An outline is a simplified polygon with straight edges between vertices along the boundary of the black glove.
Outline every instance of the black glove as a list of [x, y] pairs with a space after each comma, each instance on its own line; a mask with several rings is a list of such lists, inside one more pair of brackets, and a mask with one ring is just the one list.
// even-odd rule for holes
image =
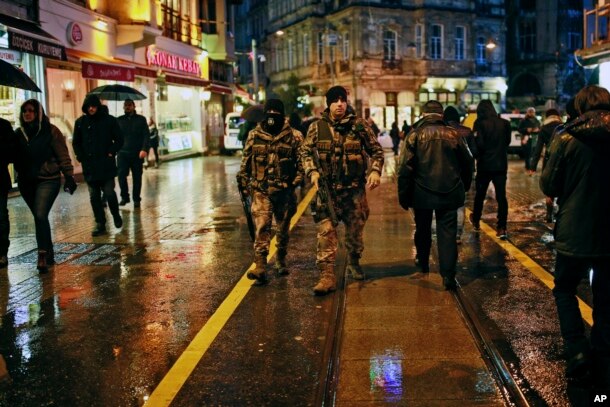
[[63, 177], [65, 178], [64, 186], [64, 191], [69, 193], [72, 195], [75, 191], [77, 189], [77, 185], [75, 181], [73, 176], [69, 176], [67, 175]]

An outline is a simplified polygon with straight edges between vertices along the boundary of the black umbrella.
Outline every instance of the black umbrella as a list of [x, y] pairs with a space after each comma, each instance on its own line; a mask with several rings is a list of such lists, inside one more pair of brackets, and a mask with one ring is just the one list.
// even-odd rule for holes
[[96, 88], [90, 91], [87, 95], [95, 95], [104, 100], [113, 101], [123, 101], [127, 99], [136, 100], [141, 100], [146, 99], [146, 96], [137, 90], [128, 86], [116, 84], [111, 85], [104, 85]]
[[29, 91], [40, 92], [41, 91], [33, 80], [26, 74], [22, 71], [11, 64], [0, 59], [0, 85], [19, 88], [24, 89]]
[[264, 120], [264, 106], [260, 104], [256, 105], [252, 105], [242, 112], [241, 117], [250, 122], [260, 122]]

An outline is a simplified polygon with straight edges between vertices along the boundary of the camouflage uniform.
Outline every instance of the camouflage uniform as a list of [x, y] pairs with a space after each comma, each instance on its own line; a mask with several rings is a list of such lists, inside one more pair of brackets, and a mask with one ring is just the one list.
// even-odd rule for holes
[[274, 136], [268, 133], [258, 124], [249, 134], [243, 152], [241, 167], [237, 177], [238, 183], [241, 188], [250, 192], [252, 196], [252, 203], [251, 210], [255, 227], [255, 240], [254, 244], [255, 260], [257, 267], [249, 277], [259, 280], [266, 280], [266, 275], [264, 271], [271, 238], [272, 217], [275, 218], [276, 225], [277, 249], [276, 267], [279, 274], [287, 274], [285, 260], [289, 238], [289, 229], [290, 221], [296, 210], [297, 202], [294, 188], [301, 183], [303, 171], [297, 155], [304, 136], [299, 131], [293, 129], [286, 123], [278, 135]]
[[[314, 170], [324, 175], [332, 190], [335, 211], [339, 220], [346, 225], [346, 245], [349, 256], [349, 264], [356, 266], [361, 274], [358, 263], [363, 249], [363, 229], [369, 214], [369, 209], [365, 191], [366, 177], [369, 171], [376, 171], [381, 174], [384, 161], [384, 153], [372, 130], [363, 119], [358, 118], [349, 110], [344, 117], [337, 121], [333, 120], [327, 110], [323, 114], [321, 119], [311, 125], [300, 151], [303, 168], [308, 178]], [[323, 275], [331, 273], [334, 282], [334, 267], [338, 243], [336, 227], [331, 223], [327, 207], [326, 209], [317, 197], [312, 204], [313, 219], [318, 223], [317, 244], [317, 265]], [[321, 164], [324, 168], [320, 171], [315, 165], [312, 148], [317, 147]]]

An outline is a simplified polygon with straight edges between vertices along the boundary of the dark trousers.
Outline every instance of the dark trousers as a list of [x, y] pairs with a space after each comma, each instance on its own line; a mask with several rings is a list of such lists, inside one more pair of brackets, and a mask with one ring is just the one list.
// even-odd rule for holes
[[139, 152], [135, 153], [131, 153], [119, 152], [118, 157], [118, 177], [121, 194], [121, 198], [124, 200], [129, 200], [130, 196], [127, 178], [131, 169], [133, 186], [132, 190], [133, 200], [135, 202], [140, 202], [141, 198], [140, 194], [141, 192], [143, 168], [143, 161], [139, 157]]
[[118, 200], [114, 189], [115, 187], [114, 177], [106, 180], [90, 181], [87, 183], [91, 205], [96, 223], [105, 225], [106, 219], [102, 198], [102, 192], [104, 197], [107, 202], [110, 210], [113, 215], [119, 214], [119, 209]]
[[439, 261], [440, 272], [441, 276], [451, 278], [455, 277], [457, 257], [457, 244], [456, 240], [457, 232], [457, 209], [448, 210], [414, 209], [416, 228], [414, 239], [418, 257], [420, 264], [427, 265], [429, 261], [432, 237], [432, 221], [433, 211], [435, 212], [436, 220], [437, 246]]
[[39, 250], [45, 250], [51, 258], [53, 254], [53, 247], [50, 223], [48, 217], [51, 209], [59, 193], [60, 187], [60, 179], [54, 179], [52, 180], [38, 180], [26, 182], [19, 182], [19, 190], [24, 200], [30, 209], [34, 217], [37, 245]]
[[506, 196], [506, 187], [507, 175], [505, 171], [492, 172], [478, 171], [476, 177], [476, 192], [474, 201], [473, 216], [474, 220], [480, 220], [482, 213], [483, 206], [489, 184], [491, 182], [493, 183], [498, 207], [498, 212], [497, 217], [498, 221], [497, 226], [500, 228], [506, 228], [508, 211], [508, 204]]
[[0, 189], [0, 256], [5, 256], [8, 254], [8, 250], [10, 243], [9, 237], [10, 233], [10, 229], [9, 214], [7, 205], [8, 195], [8, 190]]
[[580, 258], [566, 256], [558, 253], [555, 266], [553, 295], [554, 295], [557, 308], [561, 332], [568, 355], [573, 355], [588, 348], [588, 342], [585, 336], [584, 326], [576, 295], [577, 286], [583, 278], [588, 277], [588, 272], [591, 267], [594, 271], [591, 285], [593, 297], [593, 325], [591, 331], [591, 346], [598, 357], [610, 358], [610, 258], [601, 259], [597, 258]]
[[151, 146], [151, 148], [153, 151], [155, 157], [155, 161], [158, 166], [159, 162], [159, 159], [158, 146]]

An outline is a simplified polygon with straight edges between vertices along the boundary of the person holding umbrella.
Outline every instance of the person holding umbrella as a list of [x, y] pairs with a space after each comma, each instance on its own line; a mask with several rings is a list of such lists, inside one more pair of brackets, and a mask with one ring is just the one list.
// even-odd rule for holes
[[118, 200], [114, 189], [115, 187], [114, 179], [117, 175], [116, 156], [123, 144], [123, 137], [116, 118], [108, 114], [107, 110], [103, 109], [99, 98], [94, 95], [89, 95], [85, 98], [82, 108], [84, 115], [76, 120], [73, 137], [73, 147], [77, 160], [82, 163], [84, 177], [88, 185], [90, 200], [96, 223], [96, 228], [92, 231], [92, 236], [99, 236], [107, 233], [106, 228], [106, 217], [101, 195], [103, 191], [114, 220], [115, 228], [121, 228], [123, 223], [119, 210]]
[[10, 243], [9, 237], [10, 231], [10, 227], [8, 207], [8, 193], [11, 187], [11, 179], [8, 170], [8, 166], [14, 154], [15, 142], [15, 134], [9, 121], [0, 118], [0, 142], [2, 146], [0, 153], [0, 171], [2, 172], [0, 175], [0, 268], [5, 268], [8, 264], [8, 251]]
[[118, 170], [119, 184], [121, 192], [121, 200], [119, 205], [123, 206], [130, 202], [130, 198], [127, 177], [131, 169], [132, 176], [134, 208], [139, 208], [141, 199], [140, 193], [141, 191], [143, 168], [143, 159], [147, 157], [149, 148], [150, 131], [145, 117], [136, 113], [135, 102], [131, 99], [124, 100], [124, 112], [126, 113], [118, 118], [119, 125], [124, 138], [124, 143], [118, 155]]
[[18, 182], [20, 193], [34, 216], [38, 251], [37, 269], [42, 273], [48, 272], [48, 265], [55, 264], [53, 244], [48, 216], [55, 200], [59, 194], [61, 172], [65, 178], [64, 190], [72, 195], [77, 186], [73, 176], [73, 167], [64, 136], [58, 128], [50, 123], [40, 102], [34, 99], [29, 99], [21, 105], [20, 114], [20, 127], [17, 131], [17, 151], [15, 165], [18, 175]]

